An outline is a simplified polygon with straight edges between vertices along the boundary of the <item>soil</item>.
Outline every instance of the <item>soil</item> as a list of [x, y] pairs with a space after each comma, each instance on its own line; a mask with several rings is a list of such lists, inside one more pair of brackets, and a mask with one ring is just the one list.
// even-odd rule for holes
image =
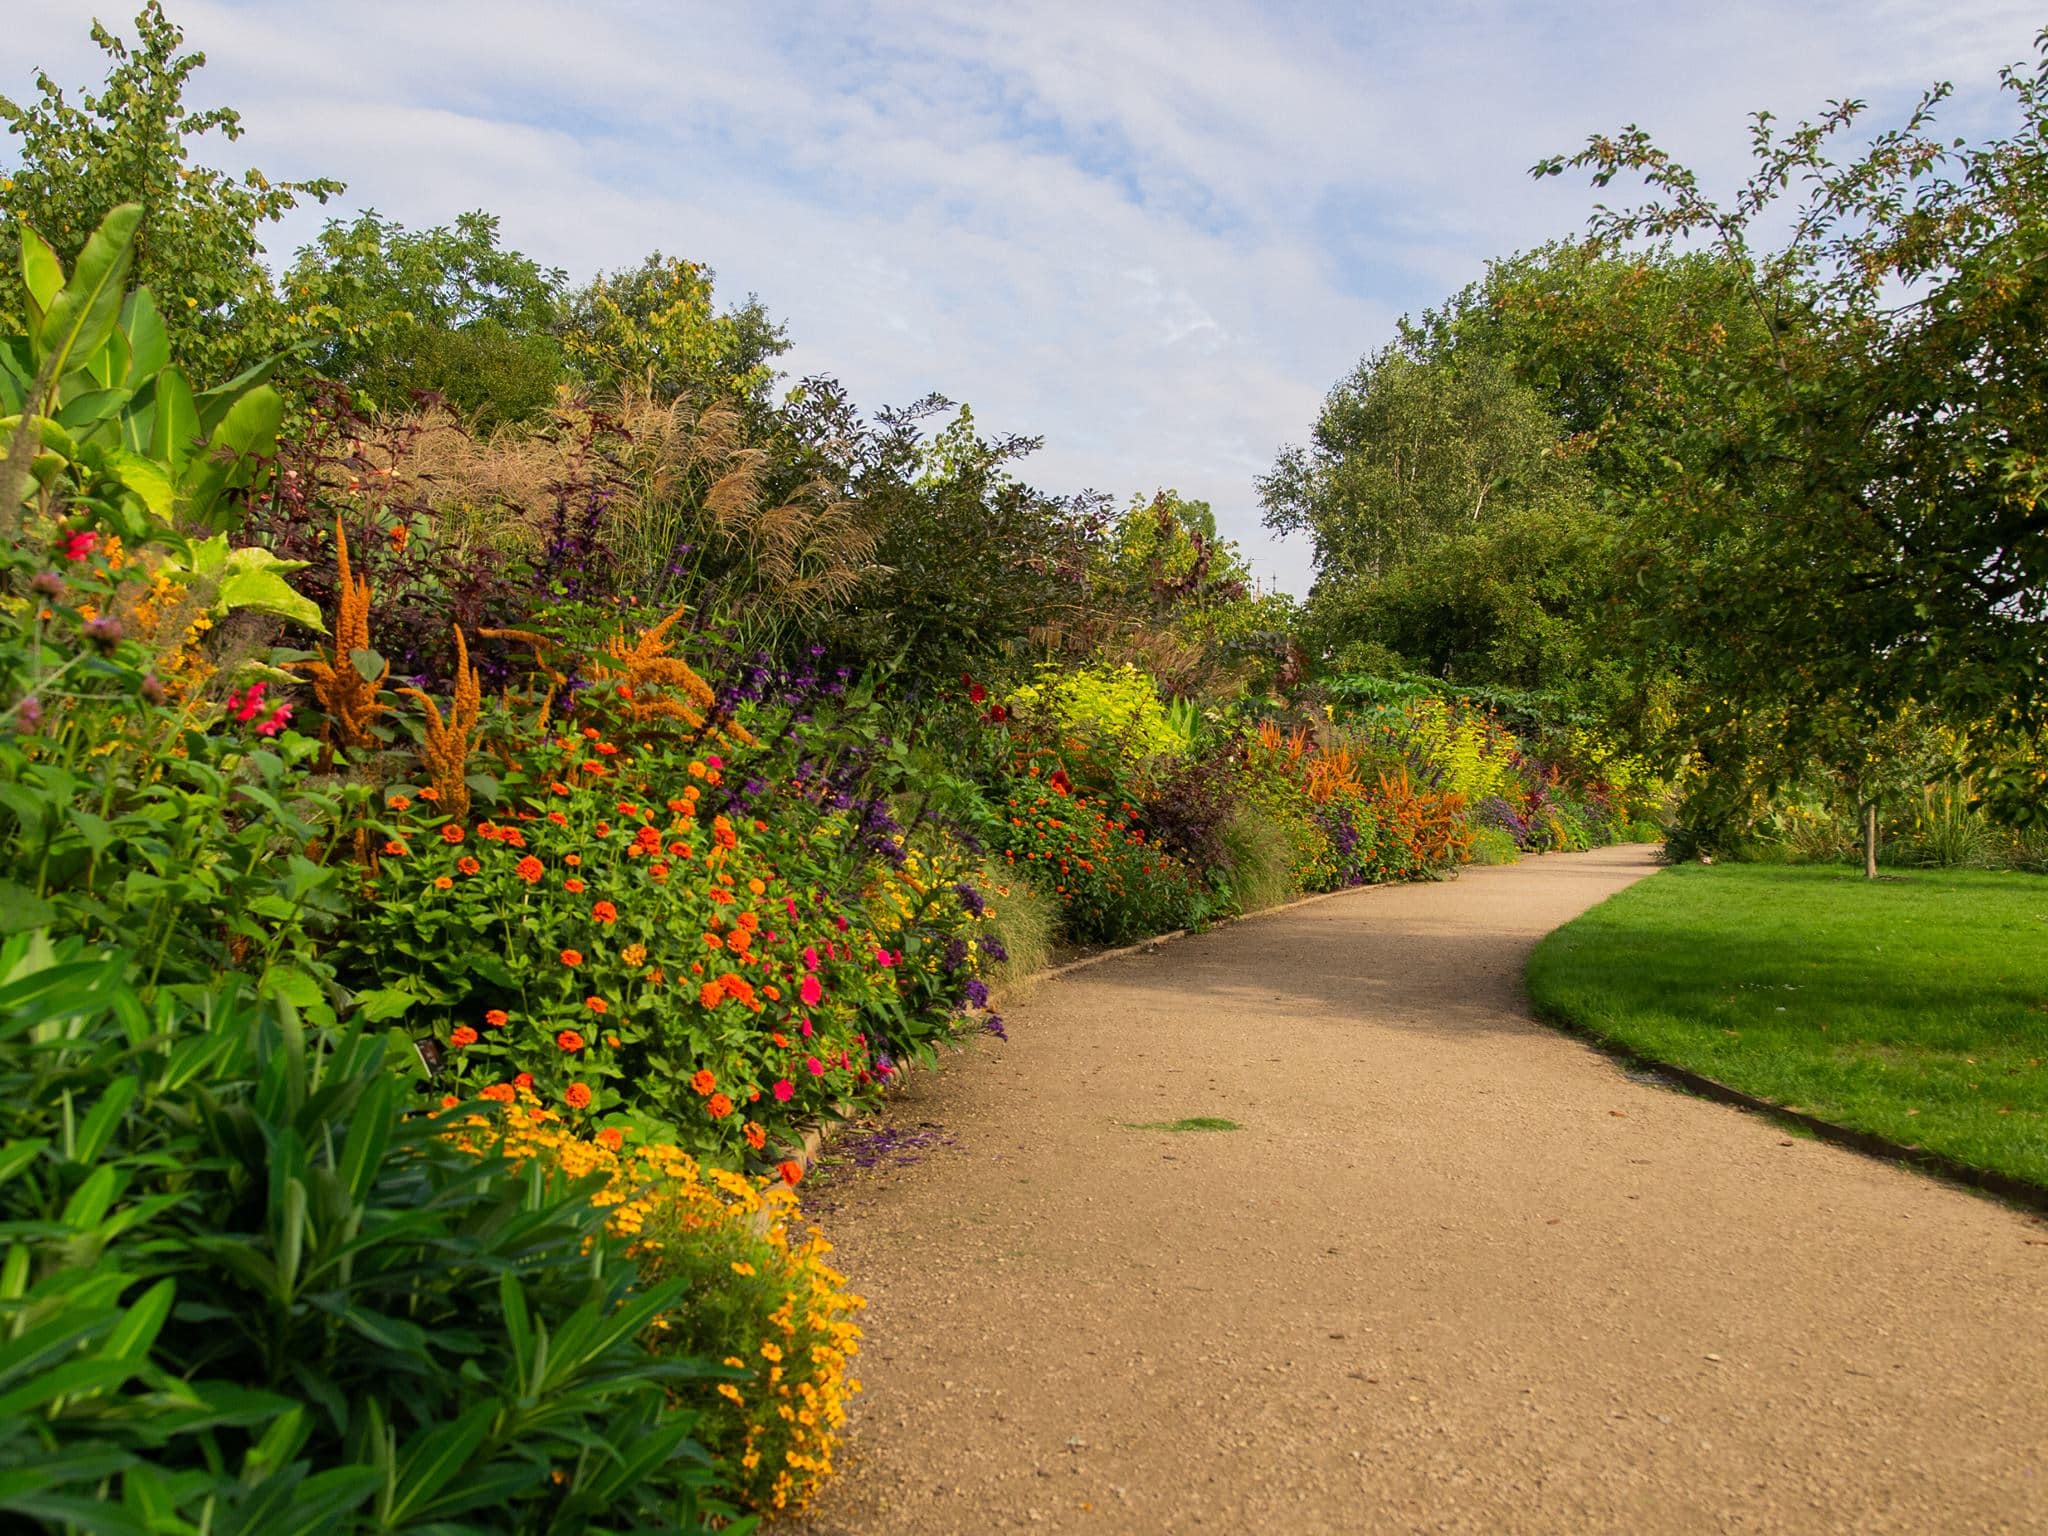
[[[1458, 883], [1375, 889], [1259, 918], [1058, 978], [1008, 1014], [1010, 1040], [913, 1080], [890, 1118], [920, 1128], [915, 1155], [877, 1157], [830, 1180], [837, 1256], [871, 1302], [845, 1468], [808, 1519], [815, 1536], [910, 1536], [1026, 1529], [1084, 1532], [2048, 1531], [2048, 1225], [1989, 1200], [1626, 1075], [1612, 1060], [1529, 1019], [1519, 977], [1539, 936], [1653, 869], [1647, 849], [1621, 848], [1468, 871]], [[1238, 1130], [1139, 1129], [1201, 1117], [1237, 1122]]]

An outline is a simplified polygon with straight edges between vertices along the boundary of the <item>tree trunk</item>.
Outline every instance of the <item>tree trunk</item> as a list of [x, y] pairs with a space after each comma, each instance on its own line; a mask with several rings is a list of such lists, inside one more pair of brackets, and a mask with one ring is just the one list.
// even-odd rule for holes
[[1874, 800], [1867, 803], [1863, 809], [1863, 829], [1864, 872], [1866, 879], [1874, 880], [1878, 877], [1877, 856], [1878, 834], [1878, 805]]

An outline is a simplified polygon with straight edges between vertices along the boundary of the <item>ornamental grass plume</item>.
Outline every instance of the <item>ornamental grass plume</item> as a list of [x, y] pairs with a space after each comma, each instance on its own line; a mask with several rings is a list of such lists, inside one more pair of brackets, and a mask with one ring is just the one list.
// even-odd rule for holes
[[367, 578], [358, 579], [353, 575], [345, 531], [338, 515], [335, 526], [338, 573], [333, 624], [334, 645], [326, 657], [296, 664], [310, 675], [314, 692], [327, 717], [322, 736], [337, 735], [344, 746], [360, 749], [374, 743], [370, 722], [387, 708], [377, 696], [391, 671], [388, 660], [376, 680], [365, 678], [353, 659], [356, 652], [375, 654], [370, 645], [369, 622], [371, 591]]
[[[687, 662], [669, 651], [668, 632], [688, 611], [680, 606], [628, 646], [623, 631], [606, 642], [604, 660], [592, 660], [592, 669], [601, 675], [619, 679], [619, 690], [635, 722], [644, 724], [657, 719], [679, 719], [692, 729], [709, 729], [711, 733], [742, 744], [753, 745], [756, 739], [735, 721], [714, 719], [717, 703], [714, 691]], [[680, 689], [683, 699], [662, 695], [647, 696], [652, 689]]]
[[423, 691], [412, 687], [400, 690], [401, 694], [418, 699], [427, 713], [426, 738], [421, 755], [430, 772], [440, 808], [454, 824], [466, 821], [471, 798], [465, 772], [480, 711], [481, 691], [479, 672], [469, 663], [466, 642], [459, 626], [453, 627], [457, 653], [453, 694], [449, 714], [444, 718], [437, 703]]

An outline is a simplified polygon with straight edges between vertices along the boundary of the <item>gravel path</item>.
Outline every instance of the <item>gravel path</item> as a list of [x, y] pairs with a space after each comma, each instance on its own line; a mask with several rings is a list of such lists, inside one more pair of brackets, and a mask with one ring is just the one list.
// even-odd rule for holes
[[[1979, 1198], [1630, 1077], [1601, 1055], [1526, 1018], [1519, 972], [1537, 937], [1652, 869], [1646, 850], [1622, 848], [1467, 872], [1458, 882], [1361, 892], [1258, 919], [1050, 982], [1009, 1017], [1012, 1042], [916, 1079], [889, 1118], [927, 1143], [913, 1159], [838, 1179], [830, 1230], [871, 1311], [846, 1472], [810, 1519], [819, 1536], [912, 1536], [1022, 1529], [1098, 1532], [2048, 1531], [2048, 1226]], [[1241, 1131], [1166, 1133], [1137, 1124], [1225, 1116]]]

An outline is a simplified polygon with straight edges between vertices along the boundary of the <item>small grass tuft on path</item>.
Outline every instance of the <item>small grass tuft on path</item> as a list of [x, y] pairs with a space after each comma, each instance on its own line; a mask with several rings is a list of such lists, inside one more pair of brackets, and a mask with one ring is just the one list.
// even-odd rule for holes
[[1170, 1121], [1139, 1123], [1127, 1125], [1128, 1129], [1177, 1133], [1188, 1132], [1214, 1132], [1235, 1131], [1244, 1128], [1238, 1123], [1224, 1118], [1209, 1116], [1196, 1116]]
[[1686, 865], [1634, 885], [1549, 936], [1530, 959], [1527, 980], [1538, 1014], [1789, 1108], [2048, 1188], [2048, 879], [2022, 874], [1927, 872], [1873, 884], [1839, 868]]

